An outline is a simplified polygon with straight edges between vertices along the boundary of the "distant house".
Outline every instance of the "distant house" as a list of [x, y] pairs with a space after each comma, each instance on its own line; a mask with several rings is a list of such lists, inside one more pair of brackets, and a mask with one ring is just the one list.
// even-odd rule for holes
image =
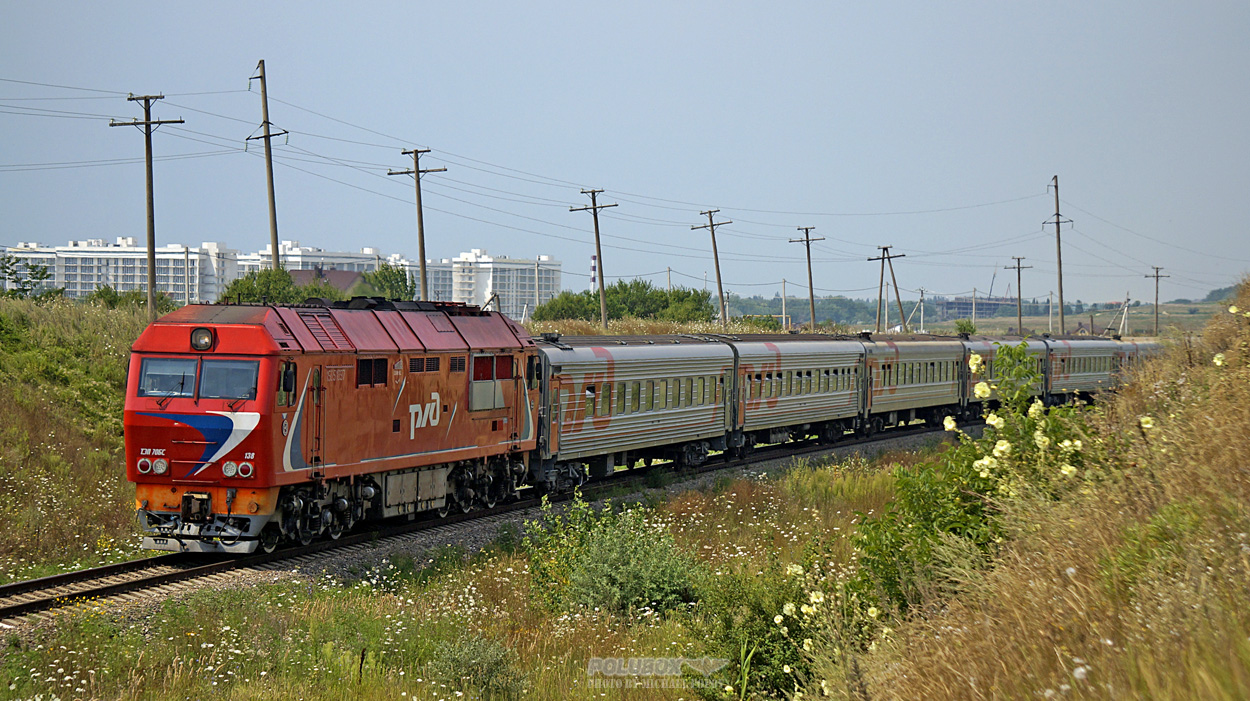
[[310, 269], [297, 269], [288, 271], [295, 285], [301, 286], [320, 281], [325, 283], [347, 294], [363, 281], [363, 272], [357, 271], [332, 269], [326, 269], [319, 265], [315, 265]]

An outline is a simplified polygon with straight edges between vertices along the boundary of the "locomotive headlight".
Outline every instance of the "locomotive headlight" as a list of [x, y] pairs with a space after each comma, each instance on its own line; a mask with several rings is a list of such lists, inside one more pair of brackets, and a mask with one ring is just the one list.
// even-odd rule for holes
[[242, 462], [238, 468], [238, 476], [244, 478], [251, 478], [254, 472], [254, 467], [252, 463], [248, 462]]
[[193, 349], [199, 351], [206, 351], [211, 348], [213, 340], [213, 333], [211, 329], [207, 328], [194, 328], [191, 334], [191, 344]]
[[168, 463], [166, 459], [162, 458], [158, 458], [152, 465], [152, 470], [154, 474], [161, 475], [165, 474], [168, 469]]
[[152, 464], [150, 460], [146, 458], [143, 458], [138, 461], [137, 465], [137, 469], [140, 473], [145, 474], [150, 473], [152, 468]]
[[224, 477], [231, 478], [235, 476], [238, 472], [238, 465], [232, 461], [227, 461], [222, 467], [222, 473]]

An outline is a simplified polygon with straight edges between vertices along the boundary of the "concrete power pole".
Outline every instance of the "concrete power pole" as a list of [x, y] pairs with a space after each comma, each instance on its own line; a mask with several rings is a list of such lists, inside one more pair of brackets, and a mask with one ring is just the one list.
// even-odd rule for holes
[[1143, 276], [1149, 278], [1153, 277], [1155, 280], [1154, 319], [1154, 336], [1159, 336], [1159, 278], [1171, 277], [1168, 275], [1160, 275], [1161, 267], [1157, 266], [1152, 266], [1155, 274]]
[[603, 193], [603, 189], [595, 189], [587, 190], [583, 189], [581, 192], [590, 196], [592, 204], [588, 206], [578, 207], [571, 207], [569, 211], [591, 211], [594, 225], [596, 259], [599, 297], [601, 310], [601, 319], [602, 327], [606, 331], [608, 327], [608, 322], [606, 314], [606, 301], [604, 279], [605, 274], [603, 269], [598, 214], [600, 209], [618, 206], [616, 203], [603, 205], [597, 205], [597, 194]]
[[422, 174], [447, 171], [445, 167], [430, 169], [421, 169], [419, 165], [419, 155], [429, 152], [429, 149], [419, 149], [415, 148], [410, 150], [402, 150], [400, 155], [411, 155], [413, 159], [413, 169], [398, 171], [388, 170], [388, 175], [413, 175], [415, 183], [415, 196], [417, 215], [418, 247], [420, 286], [419, 300], [424, 301], [428, 300], [428, 294], [425, 244], [423, 226], [423, 212], [420, 182]]
[[890, 255], [889, 250], [893, 246], [877, 246], [883, 252], [880, 256], [867, 259], [869, 261], [882, 261], [881, 276], [879, 282], [877, 332], [881, 332], [881, 310], [883, 301], [883, 287], [885, 267], [889, 265], [892, 282], [894, 287], [899, 310], [900, 320], [904, 333], [908, 330], [905, 313], [901, 302], [901, 298], [892, 264], [892, 259], [905, 257], [905, 254]]
[[143, 101], [144, 117], [143, 121], [135, 120], [124, 122], [110, 121], [109, 126], [140, 126], [145, 136], [146, 196], [147, 218], [147, 302], [149, 323], [155, 322], [157, 315], [155, 299], [156, 273], [154, 215], [152, 132], [159, 126], [165, 124], [181, 124], [185, 122], [181, 118], [174, 120], [151, 120], [151, 105], [155, 100], [164, 99], [164, 95], [152, 95], [136, 96], [132, 94], [127, 97], [128, 101]]
[[719, 262], [715, 233], [715, 227], [733, 223], [730, 221], [714, 222], [714, 214], [720, 210], [708, 210], [699, 214], [707, 216], [709, 223], [705, 225], [691, 226], [692, 230], [707, 228], [711, 234], [712, 247], [717, 281], [721, 324], [723, 328], [727, 327], [728, 320]]
[[270, 219], [270, 232], [272, 260], [272, 269], [276, 270], [280, 268], [276, 214], [276, 206], [272, 160], [271, 141], [274, 136], [281, 136], [289, 133], [284, 130], [277, 134], [271, 134], [271, 124], [269, 118], [267, 96], [267, 88], [264, 59], [258, 63], [258, 74], [252, 78], [260, 80], [262, 111], [262, 135], [258, 137], [248, 137], [248, 140], [255, 139], [263, 139], [264, 143]]
[[816, 316], [814, 302], [814, 287], [811, 263], [811, 243], [818, 241], [826, 240], [823, 237], [814, 239], [810, 237], [810, 232], [814, 227], [796, 227], [805, 234], [803, 239], [790, 239], [789, 243], [804, 243], [806, 248], [809, 285], [809, 305], [811, 317], [811, 330], [814, 334], [816, 330]]
[[1058, 290], [1060, 334], [1066, 333], [1062, 267], [1062, 255], [1060, 235], [1062, 223], [1071, 223], [1071, 220], [1062, 220], [1060, 212], [1058, 176], [1054, 175], [1052, 181], [1055, 198], [1055, 211], [1054, 220], [1056, 237], [1058, 278]]
[[1021, 263], [1024, 257], [1019, 257], [1013, 256], [1012, 258], [1017, 261], [1015, 266], [1006, 266], [1005, 269], [1013, 269], [1017, 271], [1017, 334], [1024, 336], [1022, 324], [1022, 304], [1021, 273], [1022, 269], [1029, 269], [1034, 266], [1022, 266]]

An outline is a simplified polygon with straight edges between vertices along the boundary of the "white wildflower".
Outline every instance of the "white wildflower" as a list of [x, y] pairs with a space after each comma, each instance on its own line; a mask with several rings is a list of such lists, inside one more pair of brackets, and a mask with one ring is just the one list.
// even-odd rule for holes
[[1039, 400], [1035, 400], [1028, 410], [1028, 414], [1029, 418], [1036, 419], [1040, 418], [1044, 412], [1044, 404]]

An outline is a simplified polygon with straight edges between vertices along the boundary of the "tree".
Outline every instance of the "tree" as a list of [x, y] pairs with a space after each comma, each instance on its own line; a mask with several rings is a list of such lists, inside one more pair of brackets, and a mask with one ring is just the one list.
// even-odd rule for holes
[[418, 283], [413, 276], [400, 267], [386, 263], [381, 263], [376, 271], [364, 273], [361, 285], [365, 294], [369, 296], [378, 296], [390, 299], [407, 301], [415, 299], [418, 288]]
[[968, 319], [958, 319], [954, 321], [956, 333], [972, 335], [976, 334], [977, 329], [974, 323]]
[[333, 301], [346, 299], [344, 293], [321, 280], [302, 286], [296, 286], [288, 272], [281, 268], [277, 270], [269, 269], [251, 272], [231, 282], [223, 293], [220, 301], [247, 303], [294, 304], [301, 303], [310, 297], [321, 297]]
[[[635, 279], [630, 281], [620, 280], [605, 289], [606, 312], [610, 319], [629, 317], [678, 321], [711, 321], [717, 314], [709, 292], [677, 287], [670, 292], [658, 289], [650, 281]], [[597, 291], [576, 292], [564, 291], [536, 309], [532, 318], [541, 321], [571, 319], [597, 321], [601, 315]]]
[[0, 254], [0, 281], [5, 282], [5, 289], [0, 292], [0, 296], [24, 298], [34, 296], [39, 298], [58, 297], [63, 294], [65, 288], [51, 288], [48, 282], [54, 277], [48, 267], [5, 254]]
[[[85, 303], [98, 305], [110, 309], [121, 307], [132, 307], [145, 308], [147, 303], [146, 289], [133, 289], [120, 293], [110, 286], [106, 285], [97, 288], [80, 300]], [[155, 299], [158, 313], [163, 314], [177, 309], [179, 305], [164, 290], [156, 290]]]

